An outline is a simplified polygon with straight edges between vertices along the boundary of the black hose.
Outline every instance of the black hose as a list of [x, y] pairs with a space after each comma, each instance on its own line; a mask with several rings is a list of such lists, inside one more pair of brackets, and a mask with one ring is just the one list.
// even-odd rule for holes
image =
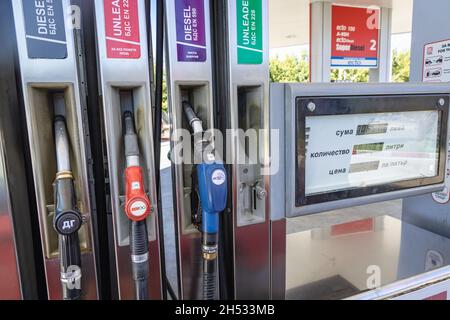
[[[210, 1], [211, 7], [211, 30], [212, 34], [211, 39], [213, 53], [211, 57], [213, 69], [213, 93], [214, 101], [213, 105], [214, 111], [214, 127], [222, 132], [224, 138], [223, 145], [226, 146], [228, 142], [226, 130], [231, 128], [231, 103], [230, 80], [229, 33], [229, 25], [235, 23], [228, 19], [229, 13], [228, 0], [216, 0]], [[226, 209], [220, 216], [219, 227], [219, 250], [218, 264], [220, 300], [234, 300], [234, 270], [233, 259], [228, 258], [234, 256], [233, 235], [233, 215], [231, 214], [233, 202], [233, 197], [228, 197], [228, 201]], [[227, 176], [232, 176], [232, 164], [226, 164]], [[228, 194], [232, 194], [232, 184], [228, 183]], [[226, 159], [226, 150], [224, 150], [223, 158]]]
[[78, 212], [74, 210], [75, 206], [75, 193], [72, 179], [59, 179], [55, 181], [55, 213], [54, 226], [59, 235], [60, 264], [63, 295], [63, 300], [77, 300], [81, 298], [81, 257], [78, 233], [77, 232], [81, 225], [81, 216]]
[[[163, 0], [157, 0], [156, 13], [157, 20], [156, 23], [157, 28], [156, 31], [156, 55], [155, 78], [155, 108], [154, 131], [154, 138], [155, 144], [154, 148], [156, 172], [159, 172], [161, 148], [161, 135], [163, 91], [163, 71], [164, 39], [164, 5]], [[158, 194], [160, 193], [160, 177], [157, 173], [155, 180]]]
[[203, 261], [203, 300], [215, 300], [216, 296], [217, 272], [216, 273], [217, 265], [217, 255], [218, 233], [209, 233], [203, 232], [202, 235]]
[[146, 221], [130, 221], [130, 247], [132, 262], [132, 277], [135, 283], [136, 300], [148, 300], [148, 279], [149, 267], [148, 263], [149, 255], [148, 237]]
[[166, 277], [165, 279], [167, 286], [167, 292], [168, 292], [171, 299], [175, 301], [176, 300], [178, 300], [178, 298], [169, 281]]
[[81, 269], [77, 266], [81, 266], [81, 259], [79, 241], [78, 233], [73, 233], [75, 234], [65, 236], [60, 234], [59, 239], [59, 243], [61, 254], [61, 270], [64, 270], [67, 275], [68, 283], [63, 284], [63, 300], [80, 300], [82, 295], [82, 291], [80, 286], [77, 282], [81, 281]]
[[167, 298], [166, 290], [173, 300], [178, 300], [171, 285], [168, 280], [165, 265], [164, 227], [161, 196], [160, 173], [161, 141], [162, 108], [163, 92], [163, 85], [164, 79], [163, 75], [164, 51], [164, 0], [156, 0], [156, 55], [155, 78], [155, 108], [154, 131], [154, 139], [155, 171], [156, 176], [155, 181], [157, 194], [158, 208], [158, 219], [159, 237], [161, 261], [161, 271], [163, 298], [165, 301]]
[[212, 261], [204, 260], [203, 265], [204, 263], [203, 269], [204, 267], [203, 276], [203, 300], [215, 300], [216, 292], [216, 271], [215, 273], [216, 265], [216, 261], [214, 260]]

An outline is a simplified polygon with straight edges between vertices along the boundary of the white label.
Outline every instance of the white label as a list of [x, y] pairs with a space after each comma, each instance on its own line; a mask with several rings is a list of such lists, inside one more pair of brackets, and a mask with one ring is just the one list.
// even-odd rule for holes
[[224, 171], [222, 170], [215, 170], [212, 175], [212, 181], [214, 184], [219, 186], [225, 183], [226, 179], [226, 175]]
[[378, 61], [376, 58], [372, 59], [368, 58], [336, 58], [332, 57], [331, 60], [331, 67], [345, 67], [354, 68], [358, 67], [363, 68], [376, 68], [378, 65]]
[[134, 216], [139, 217], [144, 215], [147, 211], [147, 206], [145, 202], [141, 201], [136, 201], [132, 203], [130, 207], [131, 213]]
[[63, 221], [63, 225], [62, 230], [64, 230], [69, 229], [69, 230], [73, 228], [75, 224], [75, 220], [66, 220], [68, 221]]
[[426, 44], [424, 48], [423, 75], [423, 82], [450, 82], [450, 40], [445, 40], [438, 42], [434, 43]]
[[306, 195], [316, 194], [385, 184], [427, 177], [434, 177], [438, 175], [439, 161], [438, 139], [439, 135], [439, 113], [435, 111], [416, 111], [412, 112], [402, 112], [306, 117], [307, 135], [306, 170]]
[[148, 261], [149, 255], [148, 253], [144, 253], [146, 254], [138, 255], [133, 255], [131, 256], [133, 264], [134, 263], [142, 263]]
[[432, 194], [433, 200], [440, 204], [445, 204], [449, 202], [450, 200], [450, 196], [448, 187], [447, 187], [441, 192], [437, 192]]
[[134, 190], [140, 190], [140, 183], [138, 182], [132, 182], [131, 189]]
[[441, 253], [438, 252], [434, 250], [429, 250], [426, 255], [425, 270], [426, 272], [440, 268], [444, 266], [444, 259]]

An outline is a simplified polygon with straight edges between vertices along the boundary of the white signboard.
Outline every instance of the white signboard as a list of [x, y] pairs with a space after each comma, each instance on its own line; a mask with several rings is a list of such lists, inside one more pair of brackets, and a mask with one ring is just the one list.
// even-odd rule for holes
[[381, 113], [307, 117], [306, 122], [307, 142], [306, 146], [305, 189], [305, 196], [386, 184], [416, 179], [434, 177], [438, 175], [439, 163], [439, 111], [413, 111], [407, 112]]
[[432, 43], [425, 45], [424, 50], [423, 73], [423, 82], [450, 82], [450, 40], [445, 40], [438, 42]]
[[[425, 45], [424, 50], [423, 73], [423, 82], [450, 82], [450, 38], [449, 40], [445, 40], [428, 44]], [[432, 197], [434, 201], [440, 204], [447, 204], [450, 200], [450, 154], [449, 156], [448, 167], [446, 177], [446, 188], [441, 192], [433, 193]], [[450, 144], [449, 149], [450, 151]]]

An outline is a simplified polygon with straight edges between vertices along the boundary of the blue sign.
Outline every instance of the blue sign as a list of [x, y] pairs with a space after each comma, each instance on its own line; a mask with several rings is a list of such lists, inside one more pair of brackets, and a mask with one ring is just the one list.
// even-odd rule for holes
[[67, 58], [67, 47], [64, 18], [64, 10], [62, 0], [22, 0], [25, 23], [25, 27], [27, 48], [29, 58], [52, 59], [63, 59]]

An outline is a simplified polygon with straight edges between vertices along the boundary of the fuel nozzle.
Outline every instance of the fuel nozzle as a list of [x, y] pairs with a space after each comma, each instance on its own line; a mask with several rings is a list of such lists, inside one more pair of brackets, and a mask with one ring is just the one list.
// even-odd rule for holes
[[129, 219], [136, 221], [141, 221], [146, 219], [150, 213], [150, 207], [151, 205], [148, 197], [145, 192], [144, 182], [142, 168], [140, 165], [140, 156], [137, 136], [135, 132], [133, 114], [128, 111], [124, 113], [125, 135], [124, 137], [125, 141], [125, 153], [127, 166], [125, 174], [126, 178], [126, 200], [125, 211]]
[[57, 165], [57, 172], [54, 184], [54, 188], [55, 210], [53, 222], [54, 228], [58, 234], [59, 243], [60, 265], [60, 276], [63, 292], [63, 299], [68, 300], [77, 300], [81, 298], [81, 279], [82, 275], [81, 268], [81, 255], [79, 242], [78, 231], [81, 228], [83, 221], [81, 213], [77, 209], [77, 204], [74, 183], [74, 178], [71, 170], [70, 159], [70, 146], [66, 127], [65, 118], [61, 110], [65, 109], [63, 94], [55, 94], [53, 98], [55, 114], [54, 124], [55, 146]]
[[[216, 286], [217, 276], [216, 267], [218, 252], [219, 213], [225, 209], [227, 200], [227, 175], [223, 164], [215, 161], [214, 157], [212, 157], [213, 161], [208, 162], [204, 161], [200, 164], [196, 166], [199, 198], [202, 210], [202, 224], [201, 228], [202, 236], [203, 279], [203, 298], [206, 300], [213, 300], [216, 295]], [[183, 109], [187, 120], [191, 127], [194, 134], [194, 152], [203, 154], [203, 152], [210, 142], [203, 138], [203, 129], [202, 122], [193, 109], [190, 103], [185, 101], [183, 104]]]
[[150, 213], [151, 204], [145, 190], [142, 167], [140, 165], [140, 155], [137, 135], [135, 130], [133, 113], [129, 111], [125, 111], [123, 116], [124, 128], [125, 133], [124, 138], [126, 163], [125, 176], [125, 186], [126, 190], [125, 203], [125, 212], [130, 221], [130, 249], [131, 257], [132, 277], [135, 283], [136, 300], [144, 300], [148, 299], [149, 248], [148, 239], [148, 234], [146, 220]]

